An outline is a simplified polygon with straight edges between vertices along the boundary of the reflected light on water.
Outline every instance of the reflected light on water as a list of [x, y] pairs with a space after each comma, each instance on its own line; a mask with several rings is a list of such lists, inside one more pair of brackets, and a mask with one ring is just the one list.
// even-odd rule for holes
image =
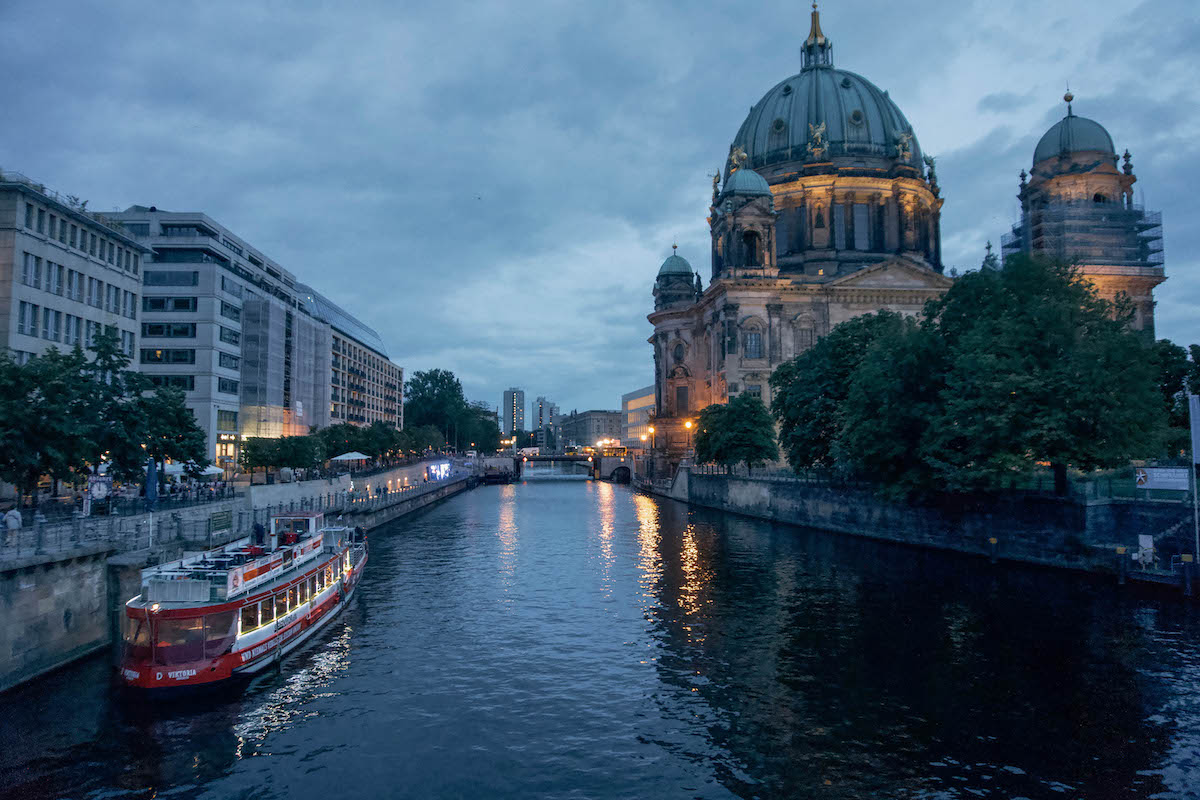
[[611, 596], [612, 588], [612, 577], [611, 573], [614, 562], [613, 540], [615, 513], [615, 494], [613, 486], [605, 481], [597, 484], [600, 521], [600, 544], [603, 573], [602, 578], [603, 593], [607, 596]]
[[499, 573], [506, 592], [511, 589], [515, 577], [518, 541], [518, 528], [515, 520], [516, 498], [516, 486], [509, 484], [501, 487], [500, 494], [499, 521], [497, 536], [500, 542], [499, 565]]
[[644, 606], [656, 603], [655, 593], [662, 576], [661, 539], [659, 509], [659, 504], [648, 496], [638, 493], [632, 498], [638, 523], [638, 540], [639, 552], [638, 557], [639, 585], [642, 591], [642, 596], [647, 602]]
[[[351, 625], [345, 625], [339, 635], [309, 657], [309, 662], [302, 668], [288, 673], [283, 685], [271, 690], [261, 701], [243, 713], [232, 729], [238, 741], [234, 752], [238, 759], [251, 755], [260, 755], [258, 748], [271, 734], [286, 730], [299, 721], [317, 716], [317, 712], [311, 710], [309, 703], [315, 699], [338, 696], [338, 692], [324, 691], [335, 677], [347, 670], [350, 665], [350, 643], [353, 632]], [[294, 656], [288, 666], [294, 666], [297, 660]], [[252, 749], [246, 753], [247, 744]]]

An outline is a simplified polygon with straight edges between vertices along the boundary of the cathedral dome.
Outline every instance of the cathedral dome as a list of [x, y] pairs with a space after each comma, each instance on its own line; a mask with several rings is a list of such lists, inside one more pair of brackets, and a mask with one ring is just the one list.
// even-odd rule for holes
[[750, 111], [732, 144], [746, 153], [748, 166], [757, 169], [777, 163], [826, 163], [832, 161], [876, 161], [869, 165], [877, 168], [879, 160], [909, 165], [921, 171], [921, 152], [909, 122], [888, 94], [860, 75], [832, 67], [832, 43], [821, 32], [818, 14], [814, 9], [811, 34], [804, 44], [804, 66], [801, 72], [777, 84]]
[[1116, 159], [1115, 148], [1111, 137], [1103, 126], [1090, 119], [1073, 115], [1070, 103], [1073, 97], [1069, 92], [1064, 98], [1068, 103], [1068, 114], [1048, 130], [1040, 140], [1035, 150], [1033, 161], [1034, 165], [1048, 158], [1082, 152], [1101, 152]]
[[674, 254], [664, 261], [661, 266], [658, 274], [661, 276], [668, 275], [685, 275], [690, 277], [693, 272], [692, 266], [686, 259]]
[[766, 180], [752, 169], [736, 169], [726, 179], [724, 185], [724, 193], [748, 196], [770, 196], [772, 193]]

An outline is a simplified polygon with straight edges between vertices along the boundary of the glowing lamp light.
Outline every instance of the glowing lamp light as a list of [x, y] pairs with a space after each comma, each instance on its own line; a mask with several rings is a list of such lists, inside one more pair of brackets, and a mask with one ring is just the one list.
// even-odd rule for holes
[[640, 437], [641, 441], [645, 442], [646, 440], [647, 442], [647, 435], [643, 434]]
[[652, 426], [648, 428], [648, 432], [651, 434], [655, 433], [655, 428]]
[[152, 613], [158, 611], [160, 607], [160, 603], [155, 603], [151, 605], [150, 610]]
[[693, 424], [690, 420], [685, 422], [685, 428], [689, 429], [690, 430], [693, 426]]

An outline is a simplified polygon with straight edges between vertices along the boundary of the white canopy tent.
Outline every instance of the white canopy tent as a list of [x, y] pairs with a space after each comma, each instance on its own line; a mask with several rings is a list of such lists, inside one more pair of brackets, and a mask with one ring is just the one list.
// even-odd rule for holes
[[371, 457], [356, 451], [352, 451], [335, 457], [329, 460], [336, 462], [345, 461], [370, 460]]

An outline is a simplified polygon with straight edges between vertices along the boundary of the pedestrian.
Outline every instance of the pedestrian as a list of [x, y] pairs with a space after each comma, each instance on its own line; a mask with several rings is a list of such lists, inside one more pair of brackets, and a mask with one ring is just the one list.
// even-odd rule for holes
[[4, 543], [6, 546], [13, 543], [15, 539], [18, 535], [23, 523], [21, 515], [18, 509], [14, 505], [4, 516], [5, 539]]

